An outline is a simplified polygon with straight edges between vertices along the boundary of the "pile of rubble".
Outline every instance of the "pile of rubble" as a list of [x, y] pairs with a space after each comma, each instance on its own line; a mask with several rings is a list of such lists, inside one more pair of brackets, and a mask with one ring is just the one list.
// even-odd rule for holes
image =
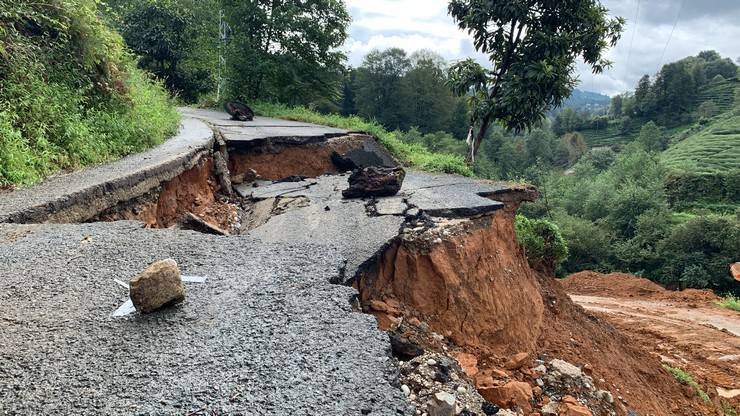
[[448, 354], [431, 352], [425, 352], [400, 364], [401, 389], [416, 408], [418, 415], [427, 416], [539, 415], [544, 416], [615, 416], [615, 400], [610, 392], [598, 389], [593, 379], [583, 369], [560, 359], [539, 359], [531, 360], [528, 353], [520, 353], [512, 356], [502, 368], [479, 370], [477, 360], [474, 355], [462, 352]]

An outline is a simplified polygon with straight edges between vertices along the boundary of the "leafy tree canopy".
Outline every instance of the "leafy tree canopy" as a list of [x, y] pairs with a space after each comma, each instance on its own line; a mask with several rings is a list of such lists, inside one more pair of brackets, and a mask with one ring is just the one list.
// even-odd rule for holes
[[307, 104], [326, 98], [338, 99], [346, 57], [338, 48], [345, 42], [350, 19], [345, 3], [339, 0], [314, 0], [285, 2], [272, 0], [256, 0], [252, 1], [224, 0], [223, 4], [231, 35], [229, 39], [227, 59], [227, 89], [233, 97], [248, 99], [268, 99], [289, 104]]
[[488, 55], [493, 67], [488, 71], [471, 59], [460, 62], [450, 69], [450, 82], [457, 94], [470, 94], [471, 116], [476, 134], [471, 143], [471, 159], [473, 159], [492, 122], [497, 121], [509, 130], [521, 131], [541, 120], [549, 109], [559, 106], [571, 93], [576, 83], [573, 73], [575, 60], [580, 57], [598, 74], [611, 64], [603, 56], [608, 47], [616, 45], [623, 28], [624, 18], [607, 18], [607, 10], [596, 0], [545, 1], [541, 0], [515, 0], [504, 2], [493, 2], [486, 0], [451, 0], [448, 10], [460, 28], [472, 34], [476, 49]]

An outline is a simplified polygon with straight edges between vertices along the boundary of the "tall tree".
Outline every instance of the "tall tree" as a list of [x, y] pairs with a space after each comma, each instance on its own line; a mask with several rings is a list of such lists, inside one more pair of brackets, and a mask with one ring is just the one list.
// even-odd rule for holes
[[447, 84], [446, 75], [446, 61], [439, 55], [430, 51], [418, 51], [409, 56], [413, 66], [403, 78], [403, 109], [406, 114], [404, 121], [410, 126], [417, 126], [424, 134], [448, 129], [455, 109], [455, 97]]
[[344, 2], [340, 0], [316, 0], [294, 1], [264, 0], [223, 0], [226, 17], [231, 30], [227, 58], [227, 89], [232, 96], [247, 99], [269, 99], [291, 104], [307, 104], [327, 98], [338, 99], [344, 70], [345, 55], [337, 49], [345, 42], [350, 18]]
[[363, 117], [376, 119], [387, 128], [394, 129], [407, 126], [404, 116], [402, 93], [402, 80], [411, 68], [411, 63], [405, 51], [398, 48], [393, 48], [382, 51], [373, 50], [364, 58], [362, 66], [357, 69], [357, 78], [356, 101], [358, 112]]
[[451, 67], [450, 75], [451, 83], [457, 93], [463, 95], [471, 93], [472, 123], [470, 138], [472, 161], [492, 122], [497, 121], [508, 129], [519, 131], [528, 128], [543, 118], [547, 110], [558, 106], [571, 94], [576, 82], [574, 71], [575, 60], [580, 57], [598, 74], [611, 64], [603, 56], [607, 48], [616, 44], [623, 29], [624, 18], [608, 18], [606, 8], [597, 0], [511, 0], [503, 2], [493, 2], [489, 0], [451, 0], [448, 10], [460, 28], [472, 34], [476, 50], [489, 55], [493, 70], [486, 70], [470, 58]]
[[634, 110], [638, 116], [648, 115], [652, 112], [654, 105], [654, 98], [652, 95], [652, 85], [650, 76], [646, 74], [640, 79], [634, 94]]
[[616, 95], [611, 98], [609, 113], [613, 118], [618, 118], [622, 116], [623, 104], [623, 99], [622, 95]]
[[216, 86], [216, 75], [218, 59], [216, 52], [218, 39], [215, 30], [218, 20], [218, 0], [109, 0], [110, 19], [123, 36], [128, 46], [140, 57], [138, 65], [162, 79], [169, 90], [190, 102], [195, 101], [199, 95], [212, 91]]

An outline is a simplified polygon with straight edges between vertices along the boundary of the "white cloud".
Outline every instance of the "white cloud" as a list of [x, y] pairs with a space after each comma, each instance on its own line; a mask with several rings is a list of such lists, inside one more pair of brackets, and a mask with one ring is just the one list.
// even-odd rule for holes
[[[734, 57], [740, 55], [740, 45], [736, 41], [740, 35], [740, 26], [728, 22], [740, 19], [735, 0], [706, 0], [706, 5], [701, 7], [692, 4], [690, 0], [661, 0], [641, 1], [639, 15], [636, 19], [637, 0], [602, 0], [612, 13], [621, 15], [628, 19], [628, 24], [619, 44], [607, 53], [607, 57], [616, 63], [612, 68], [599, 75], [593, 75], [588, 67], [582, 63], [576, 66], [581, 83], [580, 88], [610, 94], [616, 94], [633, 88], [639, 78], [645, 73], [654, 74], [662, 63], [670, 62], [707, 49], [715, 49], [725, 56]], [[344, 48], [349, 57], [350, 65], [359, 66], [364, 56], [374, 48], [400, 47], [410, 52], [420, 49], [430, 49], [439, 53], [449, 60], [463, 59], [471, 56], [483, 63], [487, 62], [485, 56], [474, 51], [470, 35], [458, 29], [451, 17], [447, 15], [448, 0], [345, 0], [353, 17], [350, 36]], [[675, 21], [677, 26], [662, 60], [663, 52]], [[678, 5], [682, 2], [686, 2], [680, 14]]]

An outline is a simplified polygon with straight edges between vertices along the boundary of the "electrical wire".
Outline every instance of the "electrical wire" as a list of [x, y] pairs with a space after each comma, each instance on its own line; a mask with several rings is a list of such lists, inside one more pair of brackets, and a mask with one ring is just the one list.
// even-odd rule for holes
[[625, 73], [629, 68], [631, 55], [636, 34], [638, 30], [639, 25], [639, 21], [641, 0], [637, 0], [637, 3], [635, 15], [635, 24], [631, 39], [627, 57], [625, 69]]
[[663, 61], [669, 44], [671, 41], [679, 20], [681, 14], [685, 0], [681, 0], [679, 5], [679, 9], [670, 34], [662, 53], [656, 73], [660, 72], [663, 65]]

